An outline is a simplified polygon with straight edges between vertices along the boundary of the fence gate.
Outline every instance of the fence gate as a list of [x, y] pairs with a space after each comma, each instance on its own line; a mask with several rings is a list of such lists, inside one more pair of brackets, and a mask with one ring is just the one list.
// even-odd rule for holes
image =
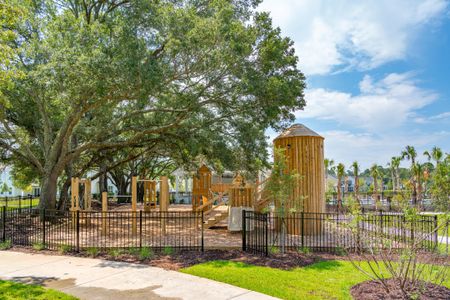
[[242, 247], [243, 251], [254, 253], [254, 254], [265, 255], [267, 256], [269, 252], [269, 243], [268, 239], [269, 233], [268, 214], [264, 214], [258, 213], [251, 211], [247, 211], [243, 210], [242, 223]]

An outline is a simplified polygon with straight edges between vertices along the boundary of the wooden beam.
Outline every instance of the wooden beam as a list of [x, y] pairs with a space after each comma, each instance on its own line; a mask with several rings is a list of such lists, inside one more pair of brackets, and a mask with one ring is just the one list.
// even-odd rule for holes
[[169, 204], [169, 186], [168, 177], [166, 176], [161, 176], [160, 195], [160, 209], [161, 215], [164, 217], [161, 219], [162, 233], [166, 235], [166, 219], [164, 215], [165, 213], [166, 215], [168, 210]]

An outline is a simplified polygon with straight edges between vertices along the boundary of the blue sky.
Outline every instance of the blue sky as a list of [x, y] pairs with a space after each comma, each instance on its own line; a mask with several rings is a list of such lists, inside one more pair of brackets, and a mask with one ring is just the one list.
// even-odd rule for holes
[[[443, 0], [348, 1], [292, 0], [264, 0], [259, 9], [270, 12], [274, 25], [280, 27], [283, 34], [294, 40], [300, 68], [306, 74], [308, 87], [306, 94], [307, 105], [303, 111], [296, 112], [297, 122], [304, 124], [325, 137], [325, 156], [348, 165], [356, 159], [366, 168], [373, 163], [385, 165], [393, 155], [398, 155], [406, 145], [413, 145], [420, 154], [436, 145], [450, 153], [450, 2]], [[277, 134], [269, 131], [270, 140]]]

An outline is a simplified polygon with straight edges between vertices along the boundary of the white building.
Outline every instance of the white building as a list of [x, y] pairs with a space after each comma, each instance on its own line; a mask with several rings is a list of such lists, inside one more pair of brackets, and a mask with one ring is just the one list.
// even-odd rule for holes
[[34, 184], [31, 185], [30, 190], [25, 191], [21, 189], [14, 186], [13, 183], [10, 172], [11, 172], [11, 168], [7, 166], [0, 166], [0, 197], [25, 196], [31, 194], [35, 196], [40, 196], [40, 188], [38, 185]]

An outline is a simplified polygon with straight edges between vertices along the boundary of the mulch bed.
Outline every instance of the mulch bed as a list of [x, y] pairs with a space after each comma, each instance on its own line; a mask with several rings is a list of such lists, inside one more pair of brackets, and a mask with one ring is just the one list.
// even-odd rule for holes
[[[100, 252], [95, 258], [154, 266], [170, 270], [177, 270], [205, 262], [217, 260], [224, 260], [247, 263], [252, 265], [269, 267], [284, 270], [289, 270], [298, 267], [303, 267], [317, 262], [331, 260], [351, 260], [355, 261], [362, 260], [366, 260], [368, 256], [359, 255], [355, 253], [351, 253], [344, 256], [340, 256], [335, 254], [315, 252], [307, 254], [295, 252], [290, 252], [283, 254], [279, 253], [271, 254], [267, 257], [258, 255], [254, 255], [237, 249], [226, 249], [222, 250], [205, 250], [204, 252], [196, 251], [187, 251], [175, 252], [171, 255], [165, 255], [160, 252], [155, 252], [151, 259], [143, 260], [139, 260], [138, 255], [133, 255], [125, 251], [121, 251], [119, 255], [114, 257], [110, 255], [107, 251]], [[27, 247], [15, 246], [10, 250], [27, 253], [33, 253], [51, 255], [60, 255], [63, 253], [53, 250], [37, 250]], [[448, 264], [450, 258], [437, 256], [432, 258], [429, 253], [424, 253], [424, 262], [438, 264]], [[85, 250], [78, 252], [69, 252], [62, 254], [71, 256], [80, 257], [92, 258]]]
[[437, 285], [430, 283], [424, 283], [419, 287], [411, 287], [406, 291], [409, 293], [409, 297], [405, 296], [400, 289], [398, 284], [399, 283], [392, 279], [384, 280], [389, 289], [389, 294], [380, 281], [366, 281], [356, 285], [351, 288], [351, 294], [355, 300], [388, 300], [418, 299], [422, 300], [443, 299], [450, 300], [450, 290], [446, 287]]
[[[123, 252], [116, 257], [113, 257], [106, 252], [99, 253], [95, 258], [116, 261], [148, 265], [162, 268], [170, 270], [177, 270], [205, 262], [217, 260], [226, 260], [230, 261], [241, 262], [258, 266], [263, 266], [287, 270], [312, 264], [319, 261], [337, 259], [344, 259], [344, 257], [339, 257], [329, 254], [322, 254], [318, 253], [310, 254], [302, 254], [295, 252], [291, 252], [284, 254], [273, 254], [267, 257], [247, 253], [240, 250], [233, 249], [231, 250], [205, 250], [204, 252], [196, 251], [186, 251], [176, 252], [171, 255], [165, 255], [161, 253], [155, 253], [151, 259], [140, 261], [138, 256]], [[30, 248], [15, 246], [9, 250], [20, 252], [51, 255], [62, 255], [58, 251], [44, 250], [37, 250]], [[92, 257], [84, 251], [78, 252], [72, 252], [64, 253], [64, 255], [79, 257]]]

